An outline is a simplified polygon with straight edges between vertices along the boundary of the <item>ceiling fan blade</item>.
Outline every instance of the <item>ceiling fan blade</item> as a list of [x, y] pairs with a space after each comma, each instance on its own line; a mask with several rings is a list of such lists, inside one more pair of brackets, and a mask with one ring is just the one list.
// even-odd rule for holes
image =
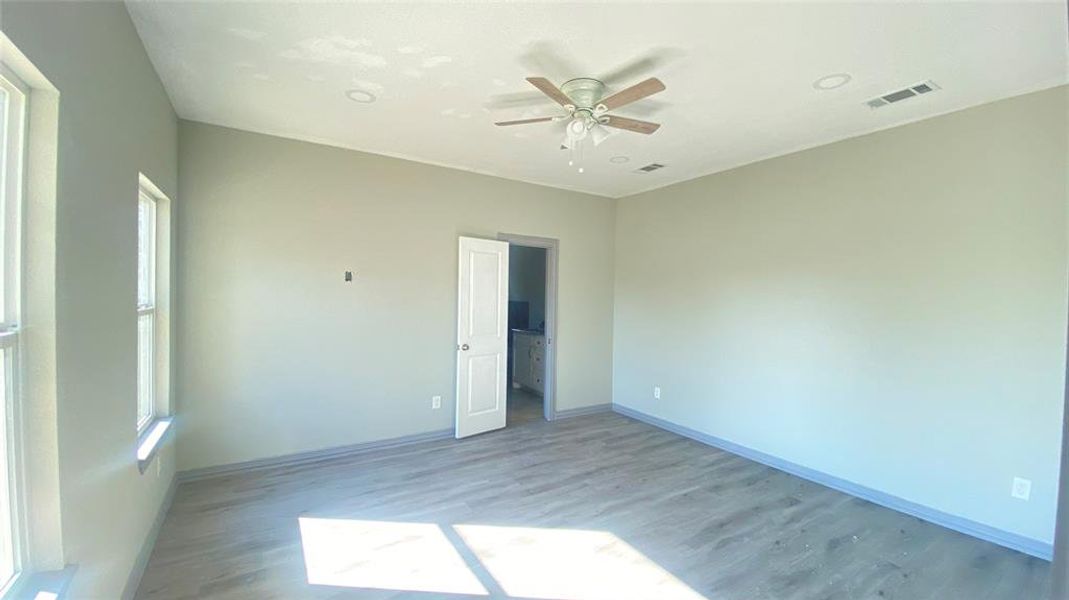
[[562, 106], [570, 105], [574, 102], [569, 98], [547, 79], [540, 77], [529, 77], [525, 79], [539, 90]]
[[533, 123], [548, 122], [556, 120], [556, 117], [543, 117], [537, 118], [497, 122], [494, 124], [498, 126], [507, 126], [528, 124]]
[[495, 110], [526, 109], [545, 105], [546, 96], [536, 90], [522, 92], [498, 94], [490, 97], [483, 105], [486, 109]]
[[604, 117], [603, 124], [607, 126], [631, 131], [644, 134], [651, 134], [660, 128], [660, 124], [623, 117], [608, 115], [610, 116]]
[[517, 61], [529, 72], [545, 73], [549, 77], [562, 81], [570, 77], [575, 73], [583, 72], [583, 68], [569, 58], [569, 54], [560, 43], [542, 40], [528, 43]]
[[[657, 47], [647, 51], [645, 55], [619, 65], [611, 71], [601, 73], [595, 78], [610, 86], [637, 79], [646, 75], [681, 57], [682, 53], [679, 49], [671, 47]], [[544, 70], [540, 72], [548, 72]]]
[[604, 106], [607, 110], [611, 110], [660, 92], [666, 89], [665, 85], [657, 78], [651, 78], [625, 89], [602, 100], [599, 105]]

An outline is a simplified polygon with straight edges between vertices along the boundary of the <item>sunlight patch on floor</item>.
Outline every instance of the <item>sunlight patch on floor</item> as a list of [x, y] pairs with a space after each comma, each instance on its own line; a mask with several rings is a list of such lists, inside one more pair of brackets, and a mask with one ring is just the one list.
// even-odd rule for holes
[[300, 517], [299, 524], [308, 582], [312, 584], [350, 587], [460, 594], [488, 595], [487, 591], [437, 524]]
[[509, 596], [542, 599], [595, 600], [707, 600], [703, 596], [612, 533], [603, 531], [473, 525], [455, 525], [454, 529]]

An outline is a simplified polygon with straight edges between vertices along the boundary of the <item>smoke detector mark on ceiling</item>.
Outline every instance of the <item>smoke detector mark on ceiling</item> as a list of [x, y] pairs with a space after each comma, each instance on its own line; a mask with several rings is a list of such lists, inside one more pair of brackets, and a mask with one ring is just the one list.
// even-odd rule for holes
[[651, 163], [647, 165], [639, 168], [633, 172], [643, 174], [645, 173], [649, 173], [663, 168], [667, 165], [656, 163]]
[[813, 84], [814, 89], [826, 91], [838, 88], [847, 84], [852, 80], [852, 76], [848, 73], [837, 73], [822, 77], [815, 81]]
[[350, 89], [345, 92], [345, 96], [354, 102], [364, 104], [370, 104], [375, 102], [378, 98], [374, 94], [368, 91], [360, 89]]
[[888, 93], [866, 101], [866, 105], [874, 109], [924, 94], [942, 89], [931, 80], [929, 80], [904, 88]]

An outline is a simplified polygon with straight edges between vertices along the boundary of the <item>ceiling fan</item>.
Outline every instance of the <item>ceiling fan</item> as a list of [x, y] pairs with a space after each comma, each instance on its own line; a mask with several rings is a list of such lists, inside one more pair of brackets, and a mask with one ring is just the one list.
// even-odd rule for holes
[[574, 164], [580, 156], [583, 140], [589, 137], [596, 147], [612, 134], [606, 127], [631, 131], [648, 135], [656, 131], [661, 124], [608, 114], [608, 112], [665, 90], [665, 86], [658, 78], [651, 78], [606, 97], [604, 82], [591, 78], [578, 78], [567, 81], [558, 88], [544, 77], [527, 77], [527, 81], [561, 106], [566, 111], [564, 115], [497, 122], [496, 126], [508, 126], [568, 120], [565, 130], [565, 137], [561, 144], [562, 149], [572, 149]]

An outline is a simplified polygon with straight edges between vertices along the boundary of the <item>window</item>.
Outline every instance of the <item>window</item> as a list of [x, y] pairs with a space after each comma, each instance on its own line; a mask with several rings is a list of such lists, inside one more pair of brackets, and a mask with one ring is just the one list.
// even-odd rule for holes
[[18, 442], [17, 416], [20, 378], [19, 374], [21, 278], [22, 274], [20, 230], [24, 157], [24, 139], [28, 87], [0, 64], [0, 251], [2, 258], [0, 281], [0, 384], [0, 528], [0, 590], [7, 588], [19, 570], [19, 510], [17, 488]]
[[138, 339], [137, 350], [138, 354], [137, 373], [137, 431], [139, 435], [145, 432], [156, 416], [156, 331], [157, 327], [156, 294], [156, 241], [157, 203], [143, 188], [139, 193], [138, 212], [138, 281], [137, 285], [138, 301], [137, 321]]
[[170, 380], [170, 232], [171, 228], [170, 201], [163, 192], [142, 174], [139, 179], [137, 233], [138, 242], [137, 263], [137, 446], [136, 454], [139, 468], [143, 474], [161, 445], [171, 425]]

